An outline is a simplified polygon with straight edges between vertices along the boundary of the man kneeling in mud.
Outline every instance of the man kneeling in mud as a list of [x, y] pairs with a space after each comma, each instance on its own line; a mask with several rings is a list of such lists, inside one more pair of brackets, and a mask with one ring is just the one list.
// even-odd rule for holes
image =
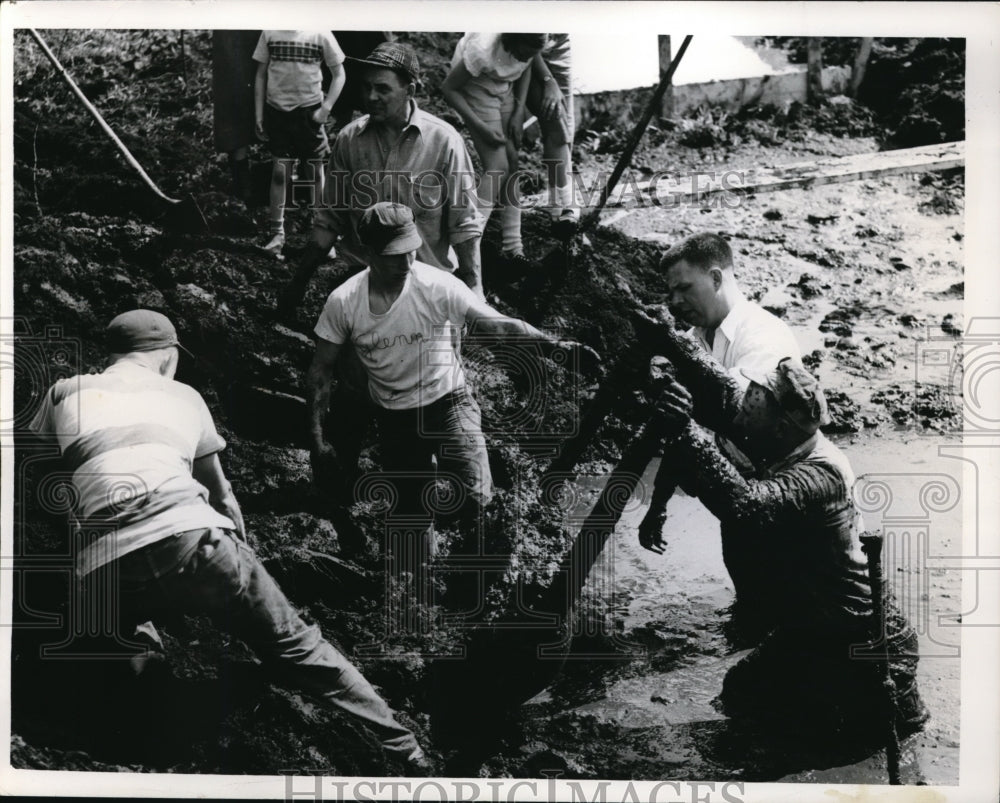
[[[726, 715], [793, 730], [804, 725], [824, 731], [871, 727], [871, 711], [884, 711], [879, 701], [884, 699], [876, 662], [851, 656], [851, 646], [868, 644], [873, 613], [871, 590], [860, 542], [861, 516], [851, 497], [854, 476], [846, 456], [818, 430], [829, 419], [825, 399], [815, 379], [799, 364], [785, 357], [770, 372], [746, 372], [751, 382], [738, 407], [725, 414], [733, 423], [727, 432], [754, 463], [755, 475], [746, 479], [721, 453], [711, 433], [691, 420], [692, 394], [674, 379], [668, 382], [657, 403], [685, 491], [697, 496], [720, 520], [727, 535], [751, 543], [770, 556], [771, 570], [759, 580], [772, 586], [774, 629], [753, 652], [730, 670], [715, 704]], [[902, 736], [917, 730], [929, 718], [916, 687], [917, 635], [897, 611], [890, 609], [886, 627], [893, 680], [898, 691], [895, 701], [897, 728]], [[700, 392], [714, 388], [719, 399], [734, 399], [733, 380], [719, 369], [702, 376]]]

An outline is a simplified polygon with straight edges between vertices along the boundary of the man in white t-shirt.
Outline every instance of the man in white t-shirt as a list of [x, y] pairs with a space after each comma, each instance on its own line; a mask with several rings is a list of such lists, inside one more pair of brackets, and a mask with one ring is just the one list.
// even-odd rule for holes
[[[673, 314], [692, 327], [688, 332], [700, 346], [735, 382], [735, 392], [742, 394], [750, 384], [744, 372], [761, 373], [770, 370], [782, 359], [789, 357], [800, 360], [798, 343], [787, 324], [744, 296], [737, 283], [731, 248], [724, 238], [714, 233], [702, 232], [689, 237], [671, 248], [661, 257], [660, 266], [669, 287], [669, 305]], [[723, 537], [724, 561], [736, 587], [738, 608], [748, 610], [755, 608], [755, 593], [750, 587], [751, 580], [765, 575], [752, 567], [759, 557], [759, 545], [748, 545]], [[667, 502], [675, 480], [670, 476], [674, 467], [668, 452], [663, 460], [650, 507], [639, 529], [640, 543], [656, 551], [662, 551]], [[730, 460], [745, 473], [752, 468], [748, 458], [730, 441], [720, 436], [718, 445]], [[696, 415], [710, 420], [715, 431], [725, 431], [726, 422], [712, 421], [716, 399], [705, 399], [696, 409]], [[689, 361], [674, 353], [669, 356], [678, 370], [684, 371]], [[739, 398], [731, 403], [738, 408]], [[749, 634], [752, 625], [743, 627]]]
[[[428, 764], [412, 732], [397, 722], [387, 704], [353, 665], [323, 637], [318, 627], [304, 622], [247, 544], [241, 510], [220, 465], [219, 454], [225, 445], [199, 392], [174, 380], [180, 345], [173, 325], [162, 313], [136, 309], [114, 318], [106, 331], [112, 364], [101, 374], [76, 376], [56, 383], [48, 392], [29, 429], [58, 443], [64, 468], [71, 472], [76, 501], [74, 534], [80, 590], [78, 616], [86, 617], [85, 630], [90, 635], [107, 626], [102, 617], [113, 613], [112, 632], [102, 633], [131, 654], [143, 646], [130, 641], [138, 623], [183, 613], [207, 615], [220, 627], [244, 640], [261, 658], [295, 685], [359, 719], [377, 735], [388, 754], [418, 773]], [[114, 601], [112, 613], [95, 606], [108, 597]]]
[[353, 345], [367, 373], [369, 394], [377, 412], [383, 470], [391, 474], [399, 497], [393, 513], [411, 517], [422, 534], [420, 561], [432, 558], [436, 550], [430, 513], [421, 500], [429, 482], [434, 482], [434, 460], [441, 477], [452, 481], [457, 496], [456, 521], [465, 538], [459, 549], [475, 551], [470, 536], [492, 494], [492, 481], [479, 408], [467, 386], [459, 349], [459, 335], [465, 323], [490, 339], [510, 337], [539, 341], [549, 349], [569, 349], [590, 362], [597, 356], [579, 344], [555, 339], [520, 320], [506, 317], [478, 298], [469, 287], [449, 273], [417, 261], [414, 256], [422, 241], [408, 206], [383, 201], [366, 210], [357, 226], [360, 242], [369, 251], [369, 267], [344, 282], [331, 293], [315, 327], [318, 343], [308, 377], [313, 467], [318, 473], [338, 461], [323, 431], [337, 359], [346, 343]]

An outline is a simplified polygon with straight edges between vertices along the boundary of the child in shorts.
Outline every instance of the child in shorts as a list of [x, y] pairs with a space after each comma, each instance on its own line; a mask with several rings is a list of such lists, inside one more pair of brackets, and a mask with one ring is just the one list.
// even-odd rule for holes
[[481, 211], [487, 221], [495, 205], [501, 207], [502, 254], [512, 263], [526, 262], [521, 236], [521, 214], [518, 182], [515, 175], [526, 112], [525, 103], [531, 76], [530, 66], [535, 55], [541, 52], [547, 41], [546, 34], [492, 33], [466, 33], [456, 46], [451, 69], [443, 85], [445, 98], [465, 121], [483, 165], [484, 174], [478, 193]]
[[[295, 160], [302, 160], [311, 165], [315, 206], [323, 202], [324, 162], [330, 149], [324, 125], [345, 83], [344, 54], [331, 33], [325, 31], [264, 30], [261, 34], [252, 58], [258, 63], [255, 84], [255, 119], [257, 136], [268, 142], [273, 162], [269, 210], [269, 240], [263, 249], [279, 257], [284, 245], [284, 209]], [[322, 90], [321, 60], [330, 69], [332, 79], [324, 98]]]

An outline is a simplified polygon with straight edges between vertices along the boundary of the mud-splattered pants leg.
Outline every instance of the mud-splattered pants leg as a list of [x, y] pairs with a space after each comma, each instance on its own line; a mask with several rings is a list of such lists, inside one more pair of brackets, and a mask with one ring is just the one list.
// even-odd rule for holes
[[159, 612], [170, 614], [185, 613], [207, 615], [221, 628], [245, 641], [283, 680], [362, 720], [378, 737], [387, 753], [402, 761], [421, 751], [413, 734], [394, 719], [392, 711], [355, 666], [325, 639], [316, 625], [306, 625], [248, 545], [228, 531], [208, 528], [178, 534], [121, 557], [117, 562], [118, 586], [120, 590], [120, 632], [128, 634], [137, 622], [156, 618]]

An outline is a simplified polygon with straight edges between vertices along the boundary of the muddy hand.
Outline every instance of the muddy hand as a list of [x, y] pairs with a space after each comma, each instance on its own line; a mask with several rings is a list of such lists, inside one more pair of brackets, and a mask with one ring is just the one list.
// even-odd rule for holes
[[638, 531], [640, 545], [644, 548], [657, 554], [663, 554], [666, 546], [666, 540], [664, 536], [664, 529], [666, 522], [666, 511], [650, 507], [639, 526]]
[[602, 362], [600, 355], [592, 348], [576, 341], [568, 340], [561, 340], [556, 344], [556, 348], [565, 352], [570, 356], [570, 363], [566, 367], [576, 367], [581, 373], [592, 374], [601, 372]]
[[672, 436], [679, 434], [687, 425], [690, 421], [693, 403], [692, 397], [689, 391], [674, 379], [669, 379], [655, 403], [655, 407], [660, 417], [660, 426], [665, 435]]
[[346, 480], [335, 451], [329, 443], [325, 442], [313, 448], [310, 453], [310, 462], [313, 474], [313, 481], [316, 487], [321, 490], [339, 490], [343, 488]]

